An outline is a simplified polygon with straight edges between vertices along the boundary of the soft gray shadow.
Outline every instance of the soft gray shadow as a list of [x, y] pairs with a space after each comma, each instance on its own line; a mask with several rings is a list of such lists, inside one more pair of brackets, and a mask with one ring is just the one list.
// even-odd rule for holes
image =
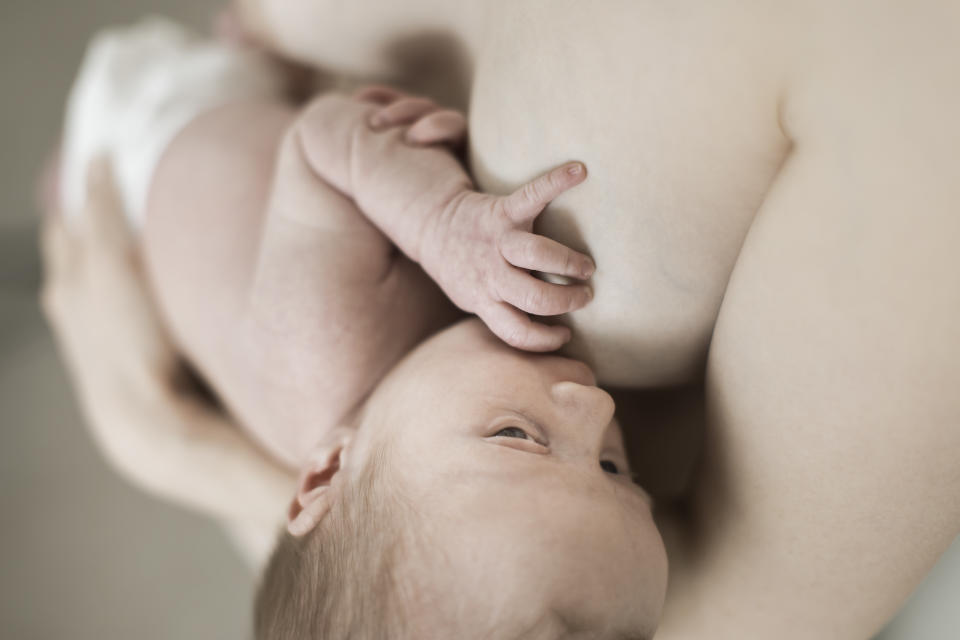
[[441, 104], [464, 112], [468, 110], [473, 71], [465, 45], [452, 34], [438, 31], [428, 31], [397, 41], [387, 47], [387, 53], [395, 62], [399, 71], [396, 81], [410, 91], [429, 96]]

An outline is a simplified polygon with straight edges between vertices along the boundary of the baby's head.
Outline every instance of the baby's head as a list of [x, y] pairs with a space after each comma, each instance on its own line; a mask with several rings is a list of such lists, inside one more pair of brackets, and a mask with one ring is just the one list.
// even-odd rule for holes
[[290, 512], [289, 532], [283, 536], [264, 576], [256, 606], [257, 638], [646, 638], [653, 635], [663, 603], [667, 569], [665, 551], [651, 515], [649, 498], [631, 481], [611, 398], [597, 387], [587, 366], [565, 358], [521, 353], [501, 344], [477, 321], [465, 321], [426, 341], [391, 372], [367, 402], [356, 428], [337, 431], [312, 453]]

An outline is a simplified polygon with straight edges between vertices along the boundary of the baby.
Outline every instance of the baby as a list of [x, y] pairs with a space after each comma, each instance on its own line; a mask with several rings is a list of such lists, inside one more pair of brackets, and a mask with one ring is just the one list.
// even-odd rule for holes
[[[100, 38], [92, 48], [71, 99], [64, 153], [64, 198], [76, 202], [85, 164], [102, 152], [111, 158], [131, 221], [141, 229], [143, 250], [161, 306], [179, 344], [254, 438], [281, 460], [300, 470], [299, 489], [257, 598], [256, 633], [263, 638], [651, 637], [665, 596], [666, 562], [647, 496], [630, 481], [612, 401], [581, 362], [516, 350], [551, 351], [564, 344], [570, 330], [531, 321], [523, 312], [552, 316], [580, 308], [591, 298], [586, 284], [552, 284], [532, 277], [530, 270], [581, 280], [593, 273], [589, 258], [531, 232], [533, 221], [549, 202], [587, 177], [580, 163], [564, 164], [505, 198], [478, 193], [454, 155], [438, 144], [458, 142], [464, 132], [462, 117], [386, 88], [368, 89], [351, 98], [328, 93], [296, 112], [285, 101], [275, 72], [261, 55], [195, 39], [169, 23], [156, 21]], [[457, 319], [430, 279], [461, 309], [476, 313], [484, 322]]]

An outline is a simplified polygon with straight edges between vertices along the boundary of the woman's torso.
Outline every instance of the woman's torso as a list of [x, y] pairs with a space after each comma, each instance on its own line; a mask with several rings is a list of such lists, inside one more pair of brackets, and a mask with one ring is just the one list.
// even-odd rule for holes
[[784, 7], [738, 2], [663, 3], [619, 1], [581, 3], [550, 0], [468, 0], [456, 3], [418, 0], [393, 5], [369, 0], [334, 9], [322, 0], [264, 1], [251, 17], [262, 21], [272, 40], [296, 58], [363, 76], [374, 74], [470, 110], [470, 165], [481, 190], [507, 192], [535, 175], [566, 160], [579, 159], [588, 165], [590, 180], [562, 198], [539, 219], [539, 231], [592, 254], [598, 263], [593, 303], [571, 317], [576, 338], [569, 352], [593, 365], [603, 384], [636, 387], [665, 386], [699, 378], [724, 289], [750, 223], [790, 146], [778, 123], [791, 38]]
[[278, 46], [303, 61], [361, 75], [377, 75], [470, 108], [470, 165], [481, 190], [505, 193], [557, 163], [576, 158], [588, 164], [590, 180], [556, 202], [539, 220], [539, 231], [592, 254], [598, 263], [593, 303], [571, 317], [576, 337], [569, 352], [593, 365], [603, 384], [651, 388], [698, 379], [724, 290], [746, 232], [789, 147], [778, 120], [790, 37], [784, 7], [745, 3], [559, 2], [552, 0], [469, 0], [455, 3], [420, 0], [394, 5], [370, 0], [334, 8], [322, 0], [250, 1], [249, 15]]
[[[719, 637], [769, 637], [772, 630], [801, 637], [807, 628], [820, 637], [865, 637], [878, 627], [937, 557], [938, 535], [955, 535], [955, 520], [942, 505], [955, 493], [952, 451], [955, 404], [935, 397], [944, 380], [955, 380], [955, 358], [933, 378], [917, 347], [957, 344], [937, 322], [956, 315], [932, 283], [952, 292], [955, 261], [945, 249], [953, 241], [955, 190], [951, 185], [955, 131], [948, 114], [958, 103], [954, 49], [957, 26], [955, 3], [684, 3], [493, 0], [435, 5], [471, 5], [459, 22], [407, 9], [430, 5], [436, 0], [409, 0], [401, 16], [376, 0], [359, 1], [344, 11], [370, 20], [335, 21], [350, 36], [311, 31], [324, 23], [323, 0], [293, 0], [275, 5], [300, 13], [291, 31], [272, 34], [303, 60], [358, 72], [386, 74], [391, 56], [429, 31], [440, 31], [438, 58], [465, 49], [471, 124], [470, 156], [478, 183], [486, 190], [506, 191], [551, 166], [574, 157], [587, 163], [592, 178], [543, 216], [541, 231], [591, 252], [597, 260], [596, 297], [589, 308], [572, 316], [579, 342], [571, 350], [591, 362], [606, 385], [659, 386], [698, 376], [732, 269], [753, 251], [763, 257], [738, 268], [726, 306], [740, 294], [736, 317], [721, 324], [708, 383], [713, 382], [711, 433], [692, 511], [704, 529], [678, 526], [679, 534], [700, 533], [694, 554], [672, 554], [666, 637], [708, 637], [676, 629], [701, 626]], [[758, 228], [742, 257], [740, 247], [774, 177], [792, 147], [780, 124], [782, 111], [795, 139], [792, 192], [780, 195], [781, 219]], [[816, 326], [822, 342], [815, 349], [789, 332], [760, 331], [809, 306], [795, 332]], [[851, 326], [861, 312], [870, 335], [831, 334], [839, 318]], [[895, 300], [912, 299], [893, 320], [868, 310], [889, 311]], [[782, 356], [802, 353], [804, 366], [793, 372]], [[818, 367], [835, 350], [844, 366]], [[868, 284], [854, 306], [842, 296]], [[921, 529], [925, 534], [904, 548], [903, 541]], [[882, 350], [882, 367], [866, 370]], [[800, 386], [802, 402], [787, 397]], [[897, 361], [888, 345], [902, 347]]]
[[591, 174], [587, 183], [563, 197], [540, 218], [539, 231], [593, 254], [599, 267], [594, 279], [595, 300], [589, 307], [572, 315], [576, 338], [570, 353], [593, 364], [602, 383], [624, 386], [660, 386], [690, 381], [700, 374], [723, 293], [747, 229], [789, 147], [778, 123], [778, 102], [783, 74], [777, 34], [759, 8], [750, 20], [721, 3], [673, 4], [621, 2], [614, 11], [598, 11], [593, 3], [556, 3], [546, 0], [500, 4], [496, 24], [477, 46], [470, 104], [470, 164], [482, 190], [507, 191], [546, 168], [571, 158], [585, 161]]

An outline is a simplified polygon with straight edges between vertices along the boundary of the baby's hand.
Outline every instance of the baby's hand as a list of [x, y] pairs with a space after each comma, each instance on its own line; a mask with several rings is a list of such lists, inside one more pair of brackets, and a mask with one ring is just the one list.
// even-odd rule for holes
[[414, 145], [434, 145], [445, 144], [457, 146], [463, 143], [467, 132], [466, 120], [463, 114], [455, 110], [441, 108], [428, 98], [407, 95], [390, 87], [375, 85], [360, 90], [354, 96], [356, 100], [382, 105], [379, 109], [372, 112], [368, 122], [373, 129], [380, 130], [409, 125], [404, 134], [405, 141]]
[[[527, 184], [511, 196], [496, 196], [475, 192], [471, 180], [454, 156], [437, 145], [461, 143], [466, 133], [466, 121], [461, 113], [442, 109], [426, 98], [409, 96], [387, 87], [371, 87], [354, 95], [354, 104], [376, 105], [363, 111], [364, 121], [341, 146], [349, 149], [349, 174], [340, 179], [341, 188], [397, 247], [421, 266], [459, 308], [477, 314], [498, 337], [514, 347], [534, 351], [554, 351], [571, 338], [569, 328], [532, 321], [526, 314], [558, 315], [584, 307], [592, 297], [591, 290], [584, 284], [559, 285], [542, 281], [531, 274], [530, 270], [584, 280], [591, 276], [595, 268], [590, 258], [550, 239], [532, 233], [534, 220], [553, 199], [586, 179], [586, 169], [582, 163], [568, 163]], [[308, 144], [307, 149], [335, 149], [338, 145]], [[341, 100], [329, 105], [344, 110]]]
[[466, 311], [476, 313], [498, 337], [514, 347], [532, 351], [549, 351], [557, 349], [570, 339], [570, 330], [562, 326], [552, 326], [531, 320], [524, 312], [544, 316], [558, 315], [582, 308], [592, 299], [592, 290], [585, 284], [552, 284], [530, 275], [532, 270], [586, 281], [593, 273], [596, 266], [589, 257], [548, 238], [532, 233], [533, 222], [552, 200], [585, 180], [587, 173], [584, 164], [573, 162], [561, 166], [534, 180], [509, 196], [497, 196], [469, 191], [462, 192], [441, 212], [432, 218], [421, 244], [421, 265], [457, 306]]

